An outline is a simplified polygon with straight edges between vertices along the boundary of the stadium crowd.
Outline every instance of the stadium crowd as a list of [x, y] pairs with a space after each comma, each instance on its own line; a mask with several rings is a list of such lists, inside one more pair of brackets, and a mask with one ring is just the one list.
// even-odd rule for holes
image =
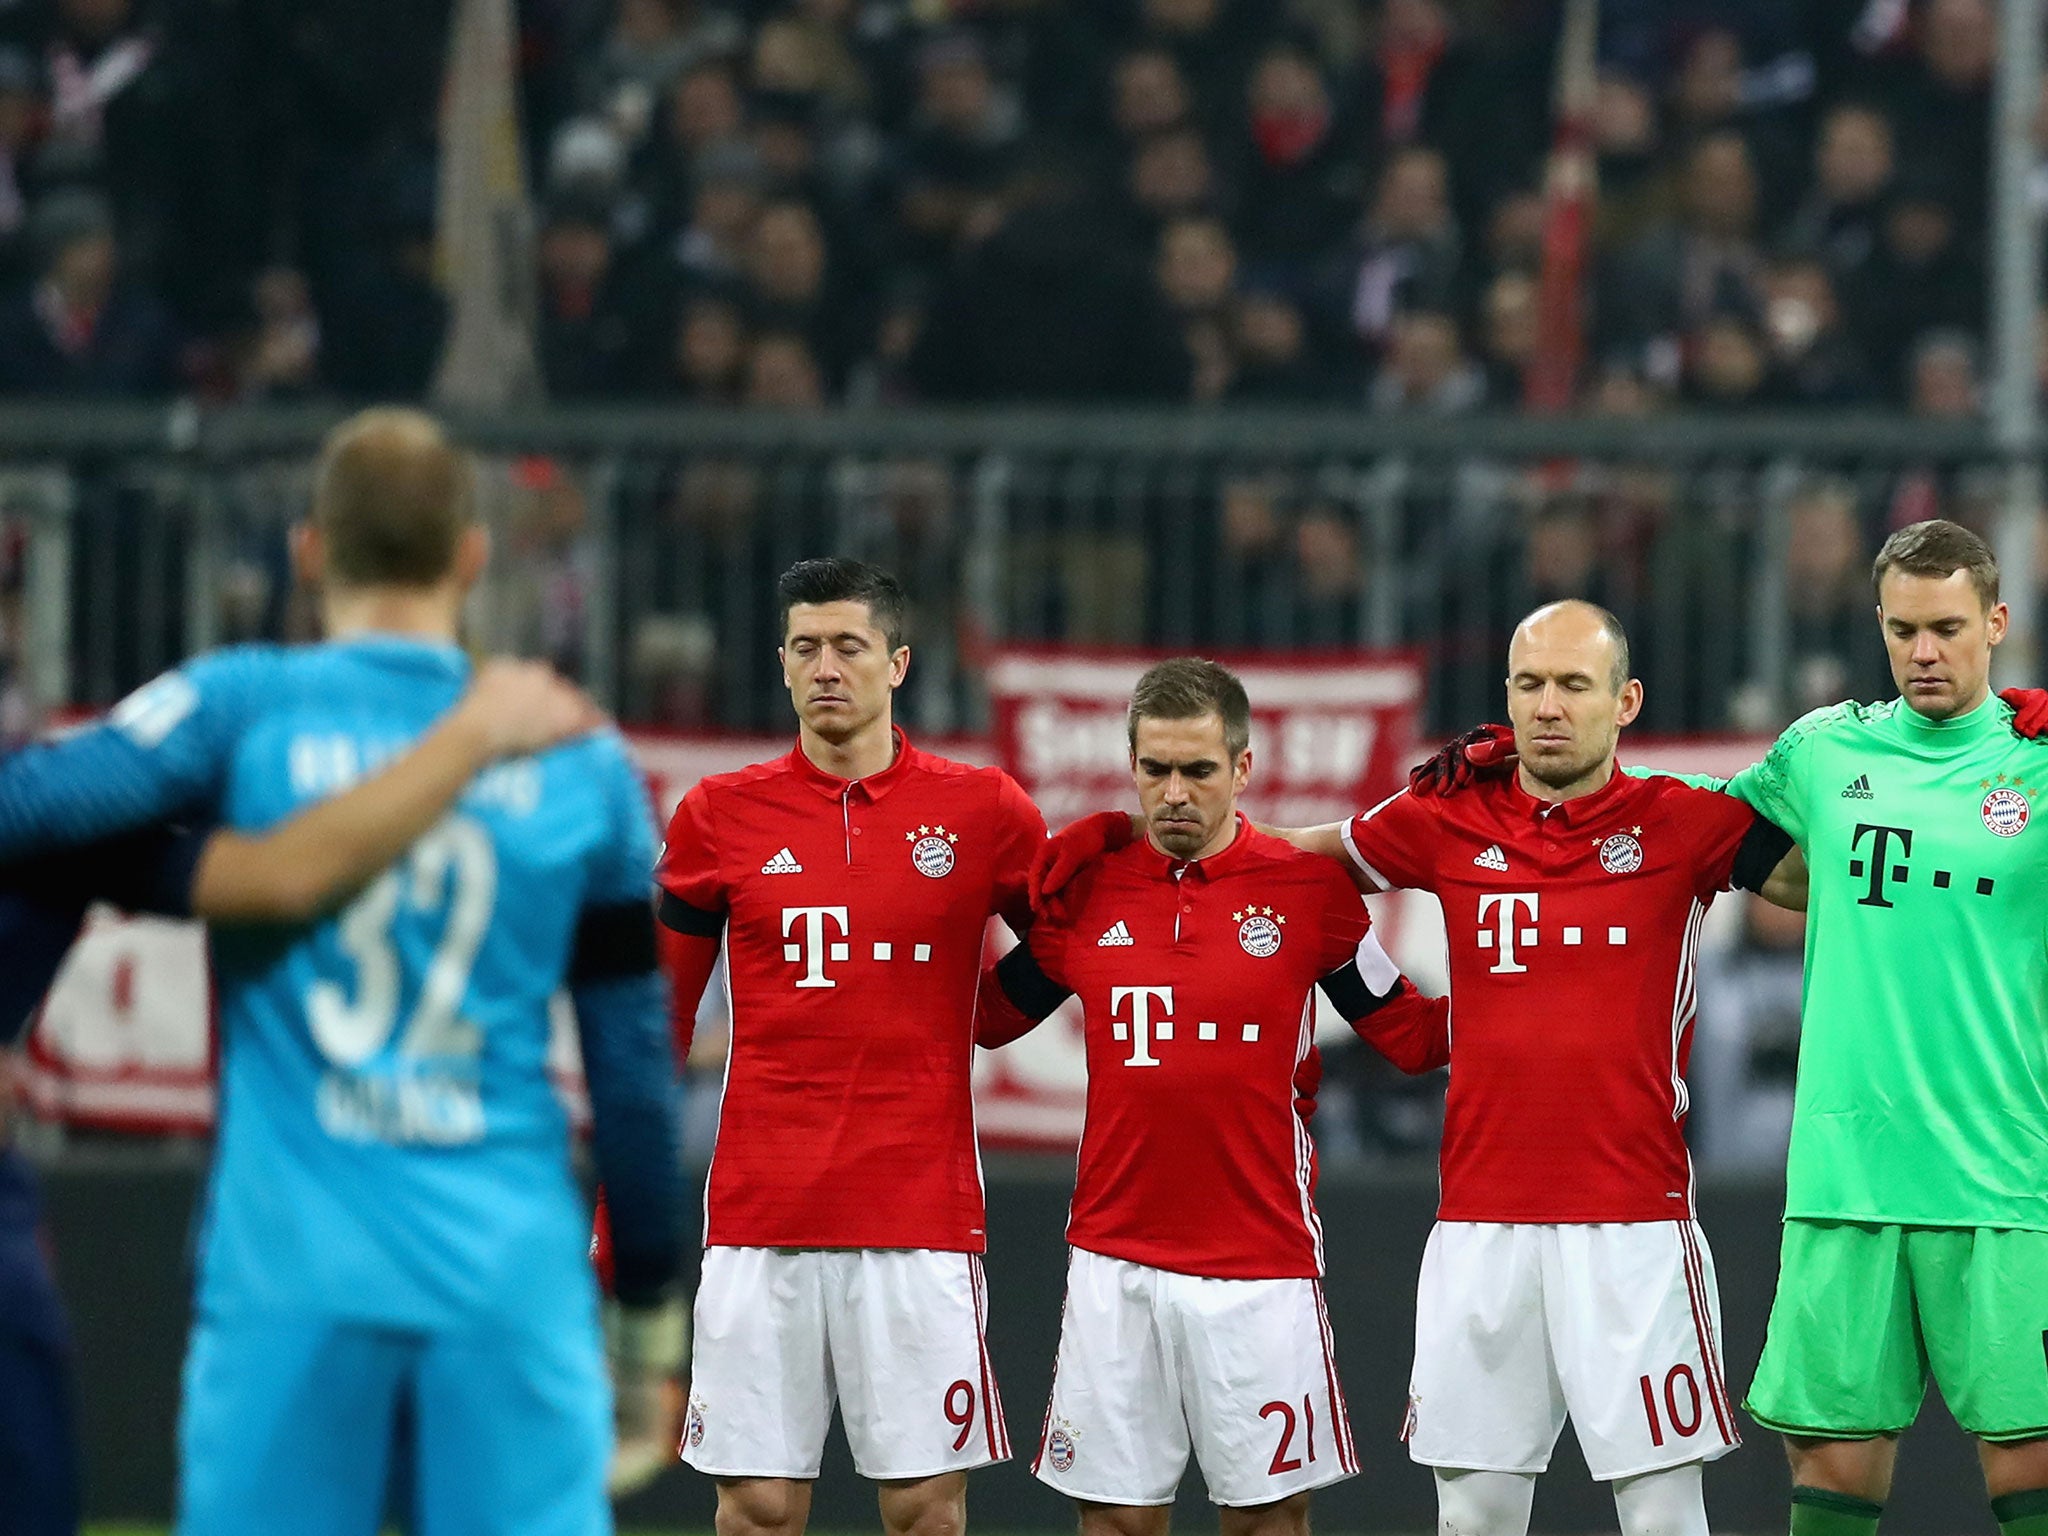
[[[539, 212], [539, 351], [549, 396], [777, 406], [1033, 399], [1356, 403], [1376, 412], [1444, 413], [1518, 405], [1535, 338], [1557, 5], [1521, 0], [528, 0], [519, 6], [524, 123]], [[447, 1], [10, 0], [0, 6], [0, 390], [202, 397], [419, 396], [434, 365], [444, 301], [434, 281], [435, 117], [448, 22]], [[1988, 0], [1612, 0], [1602, 6], [1590, 349], [1582, 403], [1600, 409], [1875, 404], [1946, 418], [1977, 410], [1983, 335], [1985, 190], [1995, 16]]]

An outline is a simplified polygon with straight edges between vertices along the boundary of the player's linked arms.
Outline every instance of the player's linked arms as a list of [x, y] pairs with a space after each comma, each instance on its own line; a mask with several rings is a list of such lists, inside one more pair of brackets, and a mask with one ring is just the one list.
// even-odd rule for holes
[[1757, 892], [1763, 899], [1783, 909], [1804, 912], [1808, 908], [1809, 870], [1802, 851], [1795, 845], [1783, 857]]
[[498, 759], [540, 752], [601, 726], [606, 718], [582, 691], [563, 680], [544, 664], [499, 658], [483, 663], [463, 697], [421, 741], [374, 776], [258, 835], [219, 829], [210, 835], [196, 867], [192, 893], [193, 915], [215, 922], [301, 923], [333, 911], [392, 863], [450, 809], [477, 773]]

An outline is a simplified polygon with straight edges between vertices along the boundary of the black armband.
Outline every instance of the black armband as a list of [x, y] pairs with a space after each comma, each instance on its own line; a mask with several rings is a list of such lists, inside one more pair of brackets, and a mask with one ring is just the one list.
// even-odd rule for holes
[[1368, 1016], [1394, 998], [1400, 991], [1399, 978], [1391, 989], [1384, 993], [1374, 993], [1359, 971], [1355, 962], [1348, 962], [1319, 980], [1318, 984], [1331, 1004], [1344, 1019], [1355, 1022]]
[[676, 932], [695, 937], [719, 938], [724, 929], [727, 916], [722, 912], [710, 911], [690, 905], [664, 889], [659, 902], [658, 915], [662, 924]]
[[1048, 976], [1035, 959], [1028, 943], [1020, 943], [1000, 959], [996, 967], [996, 977], [1010, 1003], [1027, 1018], [1040, 1020], [1048, 1016], [1072, 995], [1071, 990]]
[[657, 969], [657, 957], [653, 915], [649, 904], [639, 900], [584, 908], [579, 919], [570, 960], [568, 979], [572, 984], [643, 974]]
[[1792, 837], [1776, 824], [1758, 814], [1738, 847], [1731, 875], [1731, 885], [1736, 888], [1759, 893], [1772, 873], [1794, 845]]

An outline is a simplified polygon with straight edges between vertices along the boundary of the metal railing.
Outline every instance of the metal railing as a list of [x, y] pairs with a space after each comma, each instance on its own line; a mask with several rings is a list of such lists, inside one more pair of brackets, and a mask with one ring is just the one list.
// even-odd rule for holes
[[[1864, 416], [1658, 417], [1636, 420], [1396, 419], [1341, 413], [914, 412], [801, 416], [597, 409], [456, 419], [457, 432], [486, 456], [485, 505], [499, 551], [472, 615], [478, 642], [555, 656], [630, 720], [779, 731], [788, 715], [776, 661], [772, 578], [794, 558], [837, 550], [891, 565], [912, 590], [915, 663], [903, 713], [925, 729], [974, 729], [984, 716], [979, 667], [989, 645], [1013, 638], [1210, 650], [1412, 647], [1427, 661], [1432, 727], [1497, 713], [1504, 642], [1516, 617], [1547, 596], [1587, 594], [1615, 609], [1632, 631], [1650, 730], [1768, 729], [1814, 701], [1883, 689], [1882, 658], [1869, 619], [1868, 560], [1887, 528], [1923, 515], [1953, 515], [1994, 536], [2005, 524], [2009, 470], [1980, 426]], [[40, 705], [102, 705], [192, 650], [236, 639], [306, 632], [284, 536], [307, 502], [311, 453], [338, 410], [79, 405], [0, 410], [0, 514], [17, 534], [10, 639], [22, 687]]]

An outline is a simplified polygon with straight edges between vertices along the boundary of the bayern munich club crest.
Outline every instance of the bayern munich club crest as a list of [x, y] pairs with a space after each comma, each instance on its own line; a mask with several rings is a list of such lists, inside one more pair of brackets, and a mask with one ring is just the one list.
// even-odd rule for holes
[[1070, 1471], [1074, 1465], [1076, 1452], [1076, 1439], [1071, 1427], [1062, 1420], [1054, 1423], [1047, 1437], [1046, 1446], [1047, 1458], [1055, 1470], [1062, 1473]]
[[1238, 939], [1242, 948], [1254, 958], [1266, 958], [1277, 952], [1283, 941], [1282, 925], [1287, 921], [1284, 915], [1277, 915], [1271, 907], [1253, 907], [1233, 914], [1233, 919], [1239, 923]]
[[684, 1444], [692, 1448], [701, 1446], [705, 1431], [705, 1420], [702, 1402], [693, 1396], [689, 1402], [683, 1433]]
[[955, 845], [959, 838], [942, 826], [921, 825], [913, 831], [906, 833], [906, 840], [911, 842], [911, 860], [918, 873], [932, 879], [943, 878], [953, 870], [956, 863]]
[[1998, 787], [1990, 791], [1981, 802], [1980, 813], [1984, 826], [1996, 836], [2007, 838], [2016, 836], [2027, 827], [2030, 817], [2030, 805], [2025, 793], [2010, 787]]
[[1606, 873], [1618, 875], [1633, 873], [1643, 864], [1643, 853], [1639, 841], [1628, 833], [1617, 833], [1608, 837], [1601, 843], [1598, 857]]

